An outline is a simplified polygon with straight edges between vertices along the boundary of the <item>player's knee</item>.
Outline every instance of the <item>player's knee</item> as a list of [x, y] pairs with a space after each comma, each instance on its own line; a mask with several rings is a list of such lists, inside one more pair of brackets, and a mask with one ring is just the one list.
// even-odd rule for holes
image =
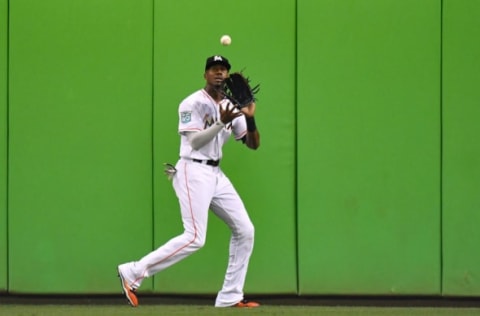
[[196, 235], [198, 236], [194, 236], [194, 237], [190, 245], [190, 248], [194, 251], [201, 249], [205, 244], [206, 239], [201, 237], [201, 236]]
[[250, 221], [248, 224], [242, 225], [239, 231], [238, 230], [238, 235], [243, 239], [249, 240], [253, 240], [255, 231], [253, 224]]

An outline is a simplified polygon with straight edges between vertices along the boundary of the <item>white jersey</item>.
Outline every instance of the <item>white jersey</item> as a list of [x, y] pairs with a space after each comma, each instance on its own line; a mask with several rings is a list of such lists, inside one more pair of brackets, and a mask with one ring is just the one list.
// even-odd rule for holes
[[223, 100], [218, 104], [203, 88], [193, 93], [181, 102], [179, 108], [179, 132], [181, 136], [180, 151], [180, 157], [184, 158], [206, 160], [220, 160], [222, 157], [222, 147], [230, 137], [233, 132], [234, 139], [238, 140], [245, 136], [247, 132], [245, 117], [242, 115], [236, 118], [225, 126], [210, 142], [198, 150], [194, 150], [191, 146], [185, 134], [187, 132], [201, 131], [206, 129], [220, 119], [220, 115], [219, 106], [225, 107], [228, 102], [227, 98]]

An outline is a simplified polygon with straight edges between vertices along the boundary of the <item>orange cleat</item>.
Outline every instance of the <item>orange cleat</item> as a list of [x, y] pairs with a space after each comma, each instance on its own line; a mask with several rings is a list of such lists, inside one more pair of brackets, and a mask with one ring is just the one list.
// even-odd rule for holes
[[120, 271], [120, 268], [118, 271], [118, 275], [120, 279], [123, 293], [126, 297], [128, 301], [129, 304], [133, 307], [137, 307], [138, 305], [138, 300], [135, 292], [136, 290], [137, 289], [131, 287]]
[[241, 301], [234, 305], [233, 306], [233, 307], [242, 308], [252, 308], [259, 307], [260, 305], [259, 303], [251, 301], [248, 301], [244, 299], [244, 300]]

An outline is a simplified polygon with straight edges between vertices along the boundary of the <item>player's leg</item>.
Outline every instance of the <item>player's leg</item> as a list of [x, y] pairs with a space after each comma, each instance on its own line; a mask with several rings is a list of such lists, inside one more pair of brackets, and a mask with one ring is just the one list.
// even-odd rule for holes
[[206, 237], [209, 205], [215, 188], [215, 177], [202, 165], [198, 165], [200, 168], [190, 163], [180, 163], [176, 166], [177, 172], [173, 179], [173, 184], [180, 206], [184, 230], [182, 234], [173, 238], [163, 245], [145, 256], [138, 261], [129, 262], [119, 266], [119, 271], [125, 280], [130, 286], [134, 290], [140, 286], [144, 278], [148, 277], [170, 266], [183, 259], [197, 250], [204, 246]]
[[[222, 174], [219, 178], [219, 182], [210, 207], [214, 213], [228, 225], [231, 231], [231, 235], [229, 251], [229, 260], [223, 286], [216, 299], [215, 306], [220, 307], [232, 306], [240, 302], [244, 299], [243, 294], [243, 290], [250, 257], [253, 250], [254, 236], [254, 227], [250, 219], [243, 203], [238, 194], [226, 176]], [[251, 302], [252, 306], [248, 307], [254, 307], [255, 303]]]

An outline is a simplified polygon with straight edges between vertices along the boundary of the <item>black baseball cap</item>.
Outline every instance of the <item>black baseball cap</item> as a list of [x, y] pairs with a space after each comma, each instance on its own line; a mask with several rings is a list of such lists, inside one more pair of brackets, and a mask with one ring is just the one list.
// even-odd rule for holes
[[214, 65], [215, 65], [219, 64], [224, 66], [228, 69], [226, 70], [230, 70], [231, 66], [227, 58], [224, 57], [219, 55], [215, 55], [207, 58], [206, 63], [205, 70], [207, 70]]

